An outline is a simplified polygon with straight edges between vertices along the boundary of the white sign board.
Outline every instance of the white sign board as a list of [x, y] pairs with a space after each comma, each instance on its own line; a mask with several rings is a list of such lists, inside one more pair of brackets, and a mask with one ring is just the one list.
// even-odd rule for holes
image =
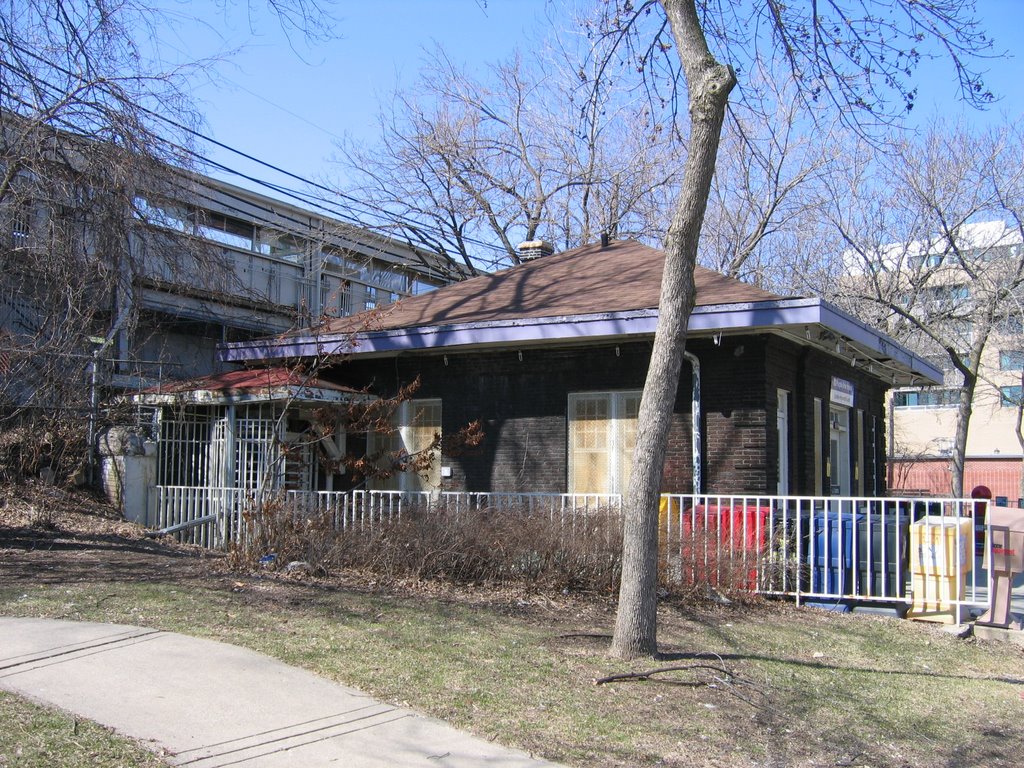
[[854, 404], [854, 386], [852, 382], [838, 377], [832, 377], [830, 397], [830, 401], [835, 404], [852, 408]]

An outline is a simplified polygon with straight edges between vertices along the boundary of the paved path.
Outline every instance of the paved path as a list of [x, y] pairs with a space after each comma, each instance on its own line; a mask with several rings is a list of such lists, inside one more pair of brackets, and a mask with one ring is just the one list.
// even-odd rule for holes
[[172, 764], [208, 768], [230, 766], [269, 768], [280, 766], [311, 768], [330, 765], [352, 768], [396, 766], [535, 768], [554, 765], [463, 733], [442, 722], [378, 702], [368, 696], [254, 652], [226, 644], [149, 629], [119, 625], [0, 617], [0, 688], [93, 720], [169, 753]]

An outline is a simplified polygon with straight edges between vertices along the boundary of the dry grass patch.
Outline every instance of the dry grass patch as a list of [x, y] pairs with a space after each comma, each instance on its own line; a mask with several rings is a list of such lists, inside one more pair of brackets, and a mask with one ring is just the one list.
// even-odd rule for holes
[[[9, 614], [137, 624], [218, 639], [249, 647], [353, 686], [389, 702], [408, 705], [497, 741], [576, 766], [920, 766], [1019, 765], [1019, 744], [1024, 742], [1024, 654], [1019, 647], [957, 640], [933, 626], [867, 616], [842, 616], [774, 602], [728, 607], [663, 604], [660, 617], [662, 659], [623, 664], [606, 656], [615, 607], [609, 597], [394, 581], [386, 585], [351, 572], [331, 579], [304, 579], [262, 572], [241, 576], [225, 572], [221, 558], [199, 558], [164, 544], [162, 550], [63, 548], [58, 535], [50, 548], [5, 545], [0, 531], [0, 611]], [[618, 672], [699, 662], [723, 668], [726, 674], [705, 669], [597, 686], [593, 680]]]
[[80, 720], [66, 713], [41, 707], [0, 690], [0, 765], [23, 768], [162, 768], [168, 764], [141, 746], [91, 722]]

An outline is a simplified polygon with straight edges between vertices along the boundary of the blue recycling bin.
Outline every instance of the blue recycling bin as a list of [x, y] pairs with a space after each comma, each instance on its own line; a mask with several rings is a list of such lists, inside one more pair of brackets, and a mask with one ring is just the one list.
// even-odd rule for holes
[[857, 573], [857, 595], [865, 597], [881, 597], [902, 598], [907, 594], [906, 583], [908, 574], [909, 534], [909, 518], [893, 509], [881, 514], [867, 516], [861, 515], [858, 521], [856, 558], [858, 562]]
[[815, 510], [807, 522], [808, 532], [804, 542], [806, 561], [810, 569], [810, 590], [825, 597], [844, 598], [901, 598], [905, 596], [909, 542], [909, 515], [899, 514], [895, 508], [867, 515], [864, 511], [854, 512], [848, 503], [827, 508]]
[[811, 591], [829, 596], [841, 597], [854, 590], [853, 551], [857, 527], [863, 519], [863, 514], [840, 509], [823, 509], [814, 511], [810, 518], [811, 528], [808, 543], [809, 548], [808, 561], [811, 567]]

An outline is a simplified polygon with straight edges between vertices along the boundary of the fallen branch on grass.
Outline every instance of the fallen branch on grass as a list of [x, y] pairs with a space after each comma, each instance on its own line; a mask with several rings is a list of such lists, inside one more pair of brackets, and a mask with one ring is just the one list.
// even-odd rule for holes
[[[690, 671], [700, 669], [708, 670], [731, 679], [732, 675], [729, 671], [722, 667], [704, 664], [692, 664], [663, 667], [640, 672], [620, 673], [601, 678], [595, 679], [595, 685], [599, 685], [612, 682], [634, 679], [639, 680], [647, 680], [656, 675], [669, 672]], [[703, 683], [693, 682], [688, 684], [698, 685]], [[717, 678], [715, 682], [723, 682]]]
[[[640, 672], [620, 673], [593, 680], [598, 685], [625, 680], [648, 680], [658, 675], [670, 672], [681, 672], [703, 670], [711, 672], [712, 676], [709, 681], [691, 680], [657, 680], [670, 684], [693, 687], [704, 687], [720, 690], [759, 710], [767, 711], [767, 694], [757, 686], [749, 681], [738, 677], [723, 666], [697, 663], [692, 664], [661, 667]], [[749, 689], [762, 703], [754, 700], [751, 696], [740, 693], [741, 689]]]

